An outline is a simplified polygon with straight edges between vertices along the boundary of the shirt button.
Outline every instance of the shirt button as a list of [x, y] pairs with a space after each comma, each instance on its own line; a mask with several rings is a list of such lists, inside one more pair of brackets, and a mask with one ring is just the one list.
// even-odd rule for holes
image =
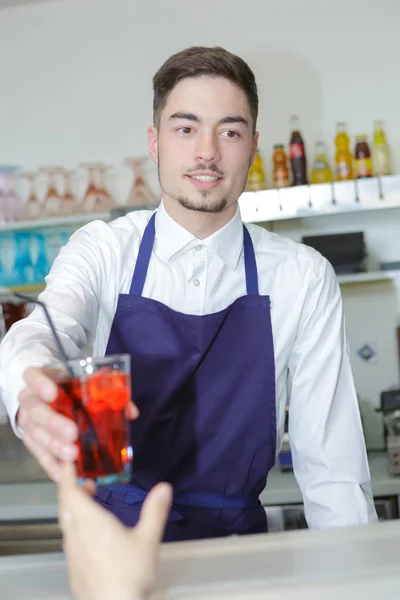
[[199, 278], [198, 280], [197, 278], [193, 280], [193, 283], [197, 288], [200, 284]]
[[203, 247], [200, 243], [199, 245], [195, 246], [195, 250], [199, 252], [200, 251], [201, 251]]

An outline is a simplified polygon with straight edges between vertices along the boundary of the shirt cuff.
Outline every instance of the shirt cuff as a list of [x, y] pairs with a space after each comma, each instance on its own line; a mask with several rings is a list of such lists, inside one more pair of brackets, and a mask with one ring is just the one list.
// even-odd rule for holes
[[55, 366], [55, 360], [52, 364], [48, 356], [31, 356], [21, 357], [19, 361], [15, 360], [7, 373], [1, 373], [2, 383], [2, 400], [8, 415], [11, 426], [15, 434], [18, 438], [22, 439], [23, 435], [23, 430], [16, 424], [16, 419], [20, 404], [19, 399], [20, 392], [26, 387], [26, 383], [24, 379], [24, 373], [26, 368], [31, 367], [41, 367], [50, 365]]
[[17, 415], [19, 408], [19, 395], [26, 385], [22, 377], [11, 386], [5, 389], [2, 394], [3, 403], [7, 413], [10, 424], [15, 434], [18, 438], [22, 439], [23, 435], [22, 429], [17, 425], [16, 420]]

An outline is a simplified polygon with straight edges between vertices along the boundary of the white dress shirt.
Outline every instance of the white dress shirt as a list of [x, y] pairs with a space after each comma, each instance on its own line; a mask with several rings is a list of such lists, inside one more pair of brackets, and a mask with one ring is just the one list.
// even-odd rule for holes
[[[303, 495], [306, 519], [310, 527], [319, 528], [374, 522], [376, 518], [370, 484], [369, 470], [357, 398], [351, 368], [340, 291], [335, 274], [330, 264], [316, 251], [250, 223], [248, 227], [253, 243], [257, 262], [260, 294], [270, 296], [276, 375], [277, 455], [283, 436], [286, 404], [290, 400], [289, 437], [295, 475]], [[110, 223], [94, 221], [79, 229], [59, 253], [46, 280], [46, 288], [39, 297], [48, 306], [68, 355], [74, 359], [83, 352], [99, 356], [105, 353], [119, 294], [129, 292], [140, 241], [152, 211], [135, 211]], [[201, 315], [223, 310], [246, 292], [243, 252], [243, 233], [240, 212], [225, 226], [207, 239], [199, 240], [169, 217], [162, 202], [156, 214], [156, 236], [143, 294], [183, 313]], [[19, 391], [24, 387], [22, 375], [25, 368], [47, 364], [57, 359], [57, 351], [41, 308], [37, 307], [28, 318], [15, 324], [5, 337], [0, 347], [0, 383], [3, 401], [16, 432], [15, 422]]]

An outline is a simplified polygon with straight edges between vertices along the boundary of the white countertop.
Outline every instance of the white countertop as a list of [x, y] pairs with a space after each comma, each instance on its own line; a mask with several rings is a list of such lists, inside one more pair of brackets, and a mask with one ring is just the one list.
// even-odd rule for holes
[[[165, 544], [161, 547], [159, 570], [152, 600], [261, 600], [338, 600], [354, 600], [360, 598], [364, 600], [397, 600], [400, 596], [400, 521], [325, 531], [300, 531], [264, 535], [232, 537], [223, 539]], [[0, 587], [2, 600], [71, 600], [63, 554], [0, 557]]]
[[[265, 506], [284, 504], [302, 503], [302, 496], [292, 471], [288, 472], [281, 472], [275, 467], [269, 474], [266, 487], [260, 497], [261, 503]], [[387, 455], [383, 452], [377, 452], [368, 455], [371, 478], [373, 494], [375, 498], [382, 496], [396, 495], [400, 495], [400, 476], [394, 476], [389, 473], [388, 468]]]
[[[30, 482], [26, 483], [6, 484], [0, 485], [0, 521], [15, 519], [51, 519], [57, 517], [57, 488], [52, 482]], [[276, 468], [270, 472], [266, 488], [260, 498], [263, 505], [268, 506], [298, 503], [302, 502], [301, 494], [293, 473], [289, 472], [282, 473]], [[388, 473], [386, 454], [382, 453], [370, 454], [370, 467], [373, 491], [375, 497], [390, 495], [400, 495], [400, 476], [393, 476]]]

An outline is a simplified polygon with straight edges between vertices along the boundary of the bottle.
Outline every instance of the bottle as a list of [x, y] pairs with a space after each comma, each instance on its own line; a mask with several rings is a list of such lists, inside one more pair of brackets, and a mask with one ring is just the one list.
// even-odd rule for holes
[[333, 182], [333, 176], [325, 151], [325, 144], [322, 142], [316, 142], [316, 152], [315, 157], [312, 168], [311, 179], [311, 184], [328, 183]]
[[275, 188], [281, 188], [289, 186], [289, 171], [288, 169], [286, 152], [285, 152], [283, 144], [277, 144], [273, 146], [274, 151], [272, 160], [273, 164], [273, 182]]
[[307, 165], [305, 147], [303, 139], [300, 132], [299, 123], [299, 117], [296, 115], [291, 115], [291, 135], [289, 147], [289, 153], [292, 171], [292, 186], [305, 185], [308, 183], [307, 176]]
[[377, 119], [374, 124], [374, 131], [372, 155], [373, 171], [374, 176], [382, 176], [391, 174], [390, 157], [390, 153], [385, 134], [383, 122]]
[[254, 161], [249, 170], [246, 186], [246, 191], [257, 191], [262, 190], [266, 188], [266, 180], [263, 166], [263, 162], [259, 151], [257, 148], [256, 155]]
[[356, 136], [355, 157], [355, 177], [359, 178], [372, 177], [372, 163], [370, 147], [369, 147], [367, 135], [363, 134]]
[[346, 130], [346, 126], [344, 122], [337, 122], [337, 133], [335, 139], [336, 152], [335, 157], [335, 161], [336, 181], [345, 181], [354, 179], [353, 166], [353, 158], [350, 147], [350, 139]]

